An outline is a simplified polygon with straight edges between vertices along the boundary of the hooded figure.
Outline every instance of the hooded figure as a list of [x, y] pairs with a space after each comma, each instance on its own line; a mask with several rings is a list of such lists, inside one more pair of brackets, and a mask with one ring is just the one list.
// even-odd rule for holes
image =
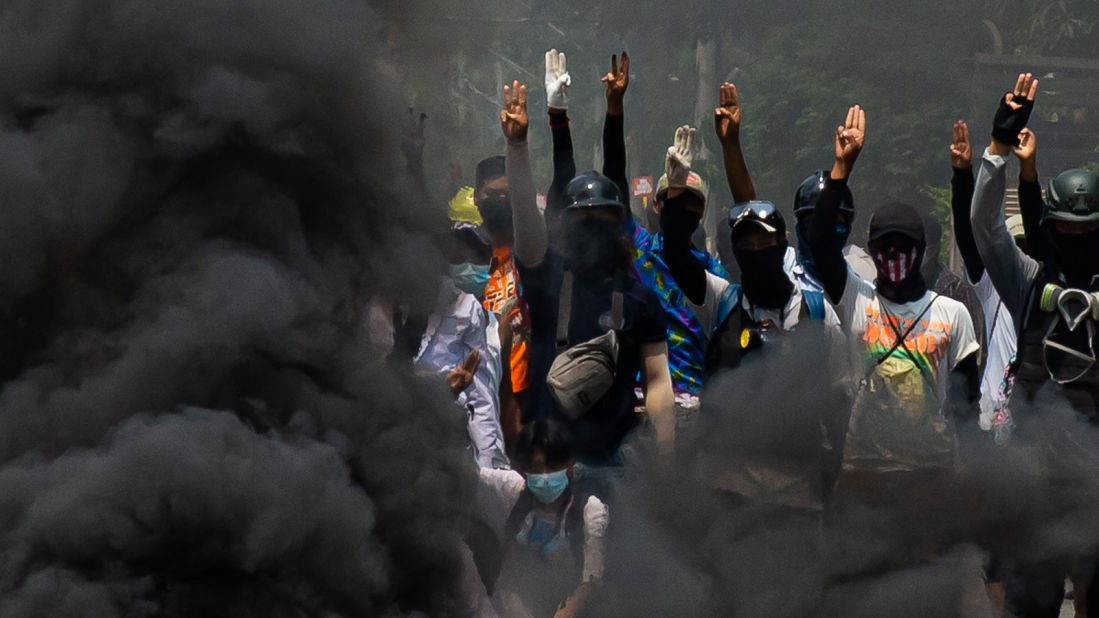
[[915, 209], [905, 204], [892, 203], [879, 208], [871, 218], [868, 237], [868, 248], [875, 265], [877, 276], [875, 283], [877, 291], [885, 298], [898, 303], [910, 302], [923, 296], [927, 291], [927, 284], [921, 269], [927, 247], [924, 221]]
[[754, 201], [736, 205], [730, 212], [729, 221], [734, 256], [741, 271], [741, 283], [744, 294], [751, 303], [770, 309], [782, 309], [791, 297], [794, 285], [784, 270], [784, 259], [788, 246], [784, 219], [771, 202]]

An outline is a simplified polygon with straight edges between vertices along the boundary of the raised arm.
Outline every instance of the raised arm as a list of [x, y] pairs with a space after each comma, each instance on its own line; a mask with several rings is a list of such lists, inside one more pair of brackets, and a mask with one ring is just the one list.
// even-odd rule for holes
[[954, 236], [970, 282], [976, 283], [984, 274], [984, 266], [974, 241], [969, 215], [974, 189], [974, 180], [972, 170], [972, 148], [967, 124], [960, 120], [954, 123], [953, 141], [950, 147], [951, 163], [953, 174], [951, 185], [951, 201]]
[[810, 245], [816, 264], [818, 278], [833, 303], [840, 303], [847, 284], [847, 266], [843, 256], [840, 240], [834, 232], [840, 205], [849, 176], [865, 142], [866, 118], [865, 112], [859, 105], [849, 108], [844, 124], [837, 127], [834, 139], [834, 162], [832, 170], [813, 213], [810, 229]]
[[722, 148], [725, 173], [734, 201], [738, 203], [756, 200], [756, 192], [742, 152], [739, 136], [741, 117], [741, 109], [737, 87], [733, 84], [726, 82], [720, 88], [719, 106], [715, 110], [715, 129]]
[[1024, 129], [1020, 135], [1020, 145], [1013, 148], [1013, 152], [1020, 162], [1020, 174], [1018, 192], [1020, 208], [1026, 237], [1025, 252], [1037, 261], [1045, 261], [1051, 257], [1051, 250], [1045, 235], [1041, 231], [1041, 220], [1044, 203], [1036, 163], [1037, 141], [1036, 135], [1029, 129]]
[[500, 112], [501, 127], [507, 140], [507, 172], [513, 215], [515, 257], [526, 266], [532, 268], [541, 264], [545, 257], [547, 246], [547, 234], [544, 220], [537, 208], [535, 191], [533, 183], [527, 138], [529, 123], [526, 106], [527, 102], [526, 86], [515, 80], [511, 87], [504, 86], [505, 109]]
[[990, 278], [1006, 307], [1016, 320], [1021, 319], [1031, 283], [1038, 272], [1038, 263], [1018, 249], [1006, 227], [1003, 214], [1006, 158], [1019, 143], [1018, 136], [1027, 123], [1037, 90], [1038, 81], [1029, 74], [1020, 74], [1013, 91], [1007, 92], [1001, 99], [990, 144], [983, 155], [977, 178], [970, 217], [974, 239]]
[[[674, 279], [684, 294], [693, 304], [702, 306], [705, 302], [707, 285], [706, 271], [704, 265], [691, 252], [690, 236], [686, 234], [680, 235], [665, 230], [664, 258]], [[682, 209], [685, 214], [686, 208], [681, 201], [687, 189], [687, 183], [693, 161], [693, 141], [696, 130], [688, 126], [683, 126], [676, 129], [673, 146], [668, 148], [665, 159], [665, 171], [669, 180], [669, 186], [664, 205], [665, 214], [673, 213], [670, 209]]]
[[576, 167], [567, 108], [567, 92], [572, 80], [567, 70], [567, 61], [565, 53], [552, 49], [546, 55], [546, 71], [545, 82], [547, 93], [549, 124], [551, 130], [553, 150], [553, 178], [547, 193], [546, 220], [552, 241], [557, 238], [561, 215], [564, 208], [563, 197], [565, 188], [570, 180], [576, 176]]
[[603, 134], [604, 161], [603, 174], [616, 183], [627, 206], [629, 198], [629, 185], [627, 175], [626, 151], [624, 133], [624, 96], [629, 84], [630, 56], [623, 50], [620, 64], [616, 55], [612, 55], [610, 71], [602, 79], [605, 86], [607, 109]]

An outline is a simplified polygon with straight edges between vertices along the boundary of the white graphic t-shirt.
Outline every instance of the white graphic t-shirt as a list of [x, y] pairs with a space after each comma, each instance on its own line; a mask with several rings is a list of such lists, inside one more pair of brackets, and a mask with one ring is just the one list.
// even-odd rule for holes
[[981, 384], [980, 417], [980, 427], [988, 432], [995, 425], [1010, 422], [1006, 406], [1010, 394], [1011, 380], [1009, 373], [1009, 368], [1014, 359], [1017, 346], [1017, 338], [1013, 319], [1001, 299], [986, 272], [973, 286], [984, 314], [987, 355]]
[[[912, 470], [953, 466], [955, 446], [953, 422], [943, 411], [949, 374], [960, 362], [979, 348], [970, 316], [963, 304], [930, 291], [916, 301], [901, 304], [890, 302], [876, 293], [874, 285], [849, 270], [840, 317], [844, 330], [849, 334], [853, 368], [860, 374], [849, 426], [844, 456], [844, 468], [877, 471]], [[893, 348], [899, 337], [905, 335], [903, 345]]]

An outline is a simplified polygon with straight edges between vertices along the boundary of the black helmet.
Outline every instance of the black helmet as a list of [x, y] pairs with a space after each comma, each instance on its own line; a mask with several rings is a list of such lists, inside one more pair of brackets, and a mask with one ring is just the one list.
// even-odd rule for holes
[[[796, 192], [794, 202], [794, 213], [796, 217], [800, 217], [813, 211], [818, 203], [820, 194], [824, 187], [825, 181], [830, 172], [826, 170], [818, 170], [804, 179]], [[855, 213], [852, 194], [849, 188], [845, 187], [839, 210], [849, 216], [852, 222], [854, 219]]]
[[581, 174], [570, 181], [564, 191], [565, 205], [567, 209], [602, 208], [613, 207], [620, 211], [624, 208], [621, 193], [616, 183], [602, 174], [593, 170]]
[[784, 240], [786, 235], [786, 226], [784, 218], [772, 202], [766, 201], [750, 201], [734, 204], [730, 211], [728, 221], [734, 239], [743, 225], [754, 224], [768, 232], [775, 233], [780, 239]]
[[1049, 182], [1042, 222], [1052, 219], [1076, 222], [1086, 222], [1099, 221], [1099, 174], [1085, 169], [1071, 169], [1061, 173]]

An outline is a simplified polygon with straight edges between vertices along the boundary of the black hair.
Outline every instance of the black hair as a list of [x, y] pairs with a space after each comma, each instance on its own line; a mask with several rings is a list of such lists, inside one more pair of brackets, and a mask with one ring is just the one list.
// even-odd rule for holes
[[520, 469], [528, 469], [532, 466], [533, 456], [536, 451], [541, 451], [543, 455], [547, 466], [555, 467], [568, 462], [572, 459], [573, 455], [572, 445], [568, 434], [564, 427], [552, 420], [536, 420], [523, 427], [518, 436], [515, 451], [515, 457], [516, 463]]
[[475, 177], [475, 190], [480, 190], [484, 183], [489, 181], [506, 175], [506, 157], [498, 155], [488, 157], [479, 162], [476, 168]]

